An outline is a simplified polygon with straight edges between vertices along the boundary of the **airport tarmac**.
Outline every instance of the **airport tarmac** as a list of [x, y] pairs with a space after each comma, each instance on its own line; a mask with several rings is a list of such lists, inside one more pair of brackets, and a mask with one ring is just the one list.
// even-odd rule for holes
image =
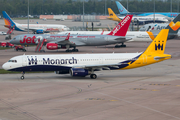
[[[89, 76], [84, 78], [78, 77], [73, 78], [68, 75], [60, 75], [53, 73], [27, 73], [24, 80], [20, 80], [21, 74], [0, 74], [0, 120], [91, 120], [146, 120], [176, 120], [180, 119], [180, 68], [180, 51], [179, 47], [180, 43], [180, 39], [174, 39], [167, 42], [165, 53], [173, 55], [171, 59], [162, 62], [139, 68], [127, 70], [105, 71], [96, 72], [98, 77], [94, 80], [90, 79]], [[126, 48], [114, 48], [114, 45], [102, 46], [90, 46], [78, 47], [80, 52], [66, 53], [65, 50], [58, 50], [51, 51], [47, 50], [43, 53], [34, 52], [35, 47], [28, 47], [27, 52], [15, 51], [12, 49], [0, 50], [0, 67], [13, 56], [25, 54], [74, 54], [89, 53], [87, 54], [96, 53], [121, 53], [140, 52], [145, 50], [150, 43], [142, 43], [128, 42]], [[0, 41], [3, 41], [4, 36], [0, 36]], [[14, 32], [15, 35], [22, 33]]]

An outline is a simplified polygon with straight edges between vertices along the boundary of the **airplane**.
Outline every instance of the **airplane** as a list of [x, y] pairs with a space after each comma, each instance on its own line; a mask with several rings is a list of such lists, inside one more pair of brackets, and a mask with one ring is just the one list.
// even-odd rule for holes
[[[66, 52], [72, 52], [70, 51], [78, 52], [78, 49], [76, 49], [77, 46], [92, 46], [105, 45], [121, 43], [123, 44], [125, 42], [132, 39], [131, 37], [126, 37], [126, 34], [130, 24], [132, 17], [132, 15], [127, 15], [112, 31], [105, 35], [100, 35], [102, 34], [96, 35], [92, 35], [94, 34], [88, 35], [71, 35], [69, 32], [68, 35], [50, 34], [45, 35], [43, 34], [39, 35], [29, 34], [19, 35], [13, 38], [10, 42], [11, 44], [22, 45], [30, 45], [39, 44], [41, 41], [41, 45], [44, 44], [46, 44], [46, 48], [50, 50], [63, 49], [67, 49]], [[70, 48], [74, 48], [75, 49], [70, 50], [68, 49]]]
[[[180, 15], [178, 15], [173, 21], [168, 24], [159, 24], [155, 23], [157, 24], [152, 24], [152, 28], [150, 25], [151, 28], [149, 28], [151, 30], [148, 30], [148, 29], [149, 25], [148, 24], [143, 26], [145, 26], [141, 29], [139, 29], [143, 31], [127, 31], [126, 36], [127, 37], [131, 37], [132, 39], [126, 42], [151, 42], [157, 35], [160, 31], [162, 29], [169, 29], [168, 40], [171, 39], [175, 38], [176, 37], [180, 27]], [[72, 35], [80, 35], [82, 34], [87, 35], [94, 34], [98, 35], [103, 34], [107, 34], [111, 31], [64, 31], [57, 34], [59, 34], [64, 35], [62, 34], [67, 35], [70, 33]], [[179, 29], [174, 29], [173, 26], [175, 26]], [[114, 47], [121, 47], [118, 45], [116, 46]], [[145, 29], [145, 28], [148, 28], [146, 30]], [[146, 27], [147, 26], [148, 26], [148, 27]]]
[[[133, 16], [132, 20], [136, 26], [136, 24], [137, 24], [141, 25], [154, 22], [154, 19], [156, 23], [160, 23], [169, 22], [167, 21], [169, 20], [164, 17], [155, 17], [155, 20], [153, 16]], [[111, 16], [106, 19], [108, 19], [116, 21], [119, 21], [117, 22], [121, 21], [122, 18], [123, 20], [124, 16], [119, 16], [119, 17], [113, 12], [111, 8], [108, 8], [109, 16]]]
[[146, 24], [142, 26], [139, 30], [140, 31], [149, 31], [160, 30], [165, 29], [168, 25], [168, 23], [148, 23], [150, 24]]
[[[122, 15], [133, 14], [131, 13], [118, 1], [116, 1], [116, 4], [121, 15]], [[177, 16], [178, 16], [179, 13], [174, 12], [164, 13], [158, 13], [156, 12], [155, 14], [157, 18], [159, 16], [169, 18], [167, 17], [172, 18], [173, 18]], [[138, 14], [136, 13], [137, 16], [147, 16], [154, 15], [154, 13], [142, 13]]]
[[[35, 33], [38, 34], [47, 33], [49, 32], [53, 32], [66, 31], [70, 29], [68, 27], [64, 25], [50, 24], [29, 24], [29, 30], [33, 32], [35, 35]], [[20, 24], [13, 21], [5, 11], [2, 11], [5, 24], [4, 26], [10, 29], [10, 28], [14, 28], [14, 30], [20, 31], [24, 31], [27, 32], [28, 30], [28, 24]]]
[[51, 55], [53, 54], [45, 55], [25, 55], [16, 56], [12, 58], [7, 62], [2, 65], [2, 68], [9, 71], [21, 71], [23, 75], [19, 78], [23, 80], [25, 72], [30, 71], [55, 71], [57, 75], [58, 74], [69, 74], [73, 77], [84, 77], [90, 75], [91, 80], [92, 79], [97, 79], [97, 75], [93, 72], [103, 70], [119, 70], [130, 69], [144, 66], [163, 61], [171, 58], [171, 55], [167, 54], [164, 54], [167, 38], [169, 30], [167, 29], [163, 29], [151, 43], [145, 51], [140, 53], [116, 53], [106, 54], [108, 53], [102, 54], [76, 54], [56, 55], [58, 54]]
[[109, 8], [108, 8], [109, 17], [107, 19], [119, 22], [122, 20], [111, 10], [113, 9]]

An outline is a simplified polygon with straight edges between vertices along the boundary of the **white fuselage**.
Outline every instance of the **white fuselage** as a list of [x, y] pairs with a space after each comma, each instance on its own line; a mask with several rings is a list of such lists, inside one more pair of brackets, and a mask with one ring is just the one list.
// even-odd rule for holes
[[[64, 25], [60, 25], [46, 24], [29, 24], [29, 29], [33, 31], [38, 30], [43, 30], [45, 32], [55, 32], [66, 31], [70, 29], [68, 27]], [[27, 31], [28, 29], [28, 24], [20, 24], [16, 23], [16, 27], [23, 31]]]
[[[129, 41], [144, 42], [152, 42], [152, 40], [149, 35], [146, 31], [127, 31], [126, 37], [128, 37], [133, 38]], [[93, 35], [91, 34], [96, 35], [101, 35], [103, 32], [103, 35], [105, 35], [111, 32], [109, 31], [65, 31], [57, 33], [60, 35], [68, 35], [69, 32], [71, 36], [72, 35]]]
[[[123, 68], [128, 65], [128, 64], [130, 61], [134, 61], [142, 54], [140, 53], [113, 53], [111, 54], [77, 54], [57, 55], [25, 55], [17, 56], [12, 58], [2, 66], [4, 70], [19, 71], [53, 71], [64, 70], [68, 70], [72, 68], [76, 68], [81, 67], [81, 68], [92, 67], [98, 68], [98, 65], [103, 65], [107, 67], [105, 68], [112, 69], [119, 69]], [[113, 65], [116, 65], [114, 68]]]

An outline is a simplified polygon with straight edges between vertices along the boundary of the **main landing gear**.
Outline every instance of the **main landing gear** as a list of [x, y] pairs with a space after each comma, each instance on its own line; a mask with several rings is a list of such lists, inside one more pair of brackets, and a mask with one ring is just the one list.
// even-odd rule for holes
[[90, 77], [92, 79], [96, 79], [97, 77], [97, 75], [95, 74], [91, 74]]
[[126, 46], [123, 42], [122, 45], [115, 45], [115, 48], [126, 47]]
[[22, 75], [20, 78], [22, 80], [24, 80], [24, 76], [25, 72], [23, 70]]
[[71, 50], [67, 49], [66, 52], [78, 52], [78, 48], [77, 50], [75, 46], [74, 49]]

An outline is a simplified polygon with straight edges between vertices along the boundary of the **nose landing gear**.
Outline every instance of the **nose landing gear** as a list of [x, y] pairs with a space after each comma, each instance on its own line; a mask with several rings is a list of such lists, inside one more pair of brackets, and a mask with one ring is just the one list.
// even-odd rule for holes
[[22, 80], [24, 80], [24, 76], [25, 72], [23, 70], [22, 75], [20, 78]]

